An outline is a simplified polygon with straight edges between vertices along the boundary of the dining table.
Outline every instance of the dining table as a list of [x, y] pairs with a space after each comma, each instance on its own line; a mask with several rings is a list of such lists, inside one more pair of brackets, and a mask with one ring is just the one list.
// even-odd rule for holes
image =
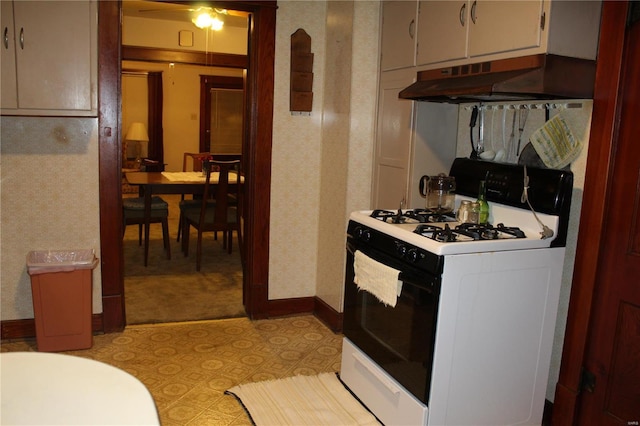
[[[140, 196], [144, 198], [144, 215], [145, 221], [144, 226], [145, 240], [145, 266], [147, 266], [148, 253], [149, 249], [149, 229], [151, 214], [151, 200], [153, 195], [164, 194], [203, 194], [206, 177], [202, 172], [147, 172], [137, 171], [125, 173], [125, 178], [128, 184], [134, 186], [138, 186]], [[210, 186], [214, 186], [218, 184], [219, 172], [210, 172]], [[238, 174], [232, 171], [229, 175], [229, 185], [236, 185], [238, 182]], [[244, 183], [244, 176], [240, 175], [240, 184]]]
[[12, 352], [0, 354], [0, 366], [3, 372], [0, 377], [2, 394], [0, 409], [0, 425], [161, 425], [156, 404], [149, 390], [140, 380], [124, 370], [108, 364], [87, 358], [67, 354], [38, 352]]

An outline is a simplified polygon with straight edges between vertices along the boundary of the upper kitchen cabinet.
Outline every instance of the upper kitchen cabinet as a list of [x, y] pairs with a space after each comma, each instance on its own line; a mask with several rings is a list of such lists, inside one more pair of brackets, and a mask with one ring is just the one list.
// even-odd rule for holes
[[421, 1], [419, 9], [418, 22], [420, 33], [418, 37], [416, 53], [416, 63], [420, 65], [440, 62], [457, 59], [464, 59], [467, 55], [467, 42], [469, 11], [469, 1]]
[[2, 115], [81, 116], [97, 116], [97, 5], [95, 1], [6, 1], [2, 0], [1, 18], [3, 34], [1, 80], [2, 84], [1, 107]]
[[382, 22], [381, 57], [380, 70], [385, 71], [414, 66], [416, 55], [416, 21], [419, 1], [415, 0], [411, 1], [393, 0], [386, 0], [382, 2]]
[[475, 62], [479, 60], [491, 60], [535, 54], [547, 53], [593, 60], [596, 56], [601, 4], [597, 1], [533, 0], [511, 1], [481, 0], [444, 1], [438, 0], [422, 0], [419, 5], [416, 65], [424, 69]]

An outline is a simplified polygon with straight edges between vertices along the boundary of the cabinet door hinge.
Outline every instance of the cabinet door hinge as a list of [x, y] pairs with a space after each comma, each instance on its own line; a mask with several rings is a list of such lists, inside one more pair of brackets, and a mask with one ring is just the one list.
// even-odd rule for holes
[[583, 367], [581, 376], [580, 391], [585, 391], [590, 393], [594, 393], [596, 382], [596, 378], [595, 374]]
[[544, 30], [545, 26], [546, 18], [546, 14], [544, 11], [541, 16], [540, 25], [541, 30]]

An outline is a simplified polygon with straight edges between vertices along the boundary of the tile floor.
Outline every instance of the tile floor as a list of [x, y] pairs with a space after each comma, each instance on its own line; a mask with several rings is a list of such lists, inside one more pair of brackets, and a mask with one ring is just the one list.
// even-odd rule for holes
[[[251, 321], [246, 318], [150, 325], [129, 326], [122, 332], [95, 336], [92, 349], [64, 353], [98, 360], [125, 370], [139, 379], [146, 385], [154, 398], [163, 425], [248, 425], [252, 423], [237, 400], [223, 392], [236, 384], [280, 378], [302, 374], [311, 375], [323, 372], [339, 371], [342, 340], [342, 335], [334, 333], [313, 315]], [[0, 347], [0, 352], [37, 350], [35, 340], [4, 341]]]

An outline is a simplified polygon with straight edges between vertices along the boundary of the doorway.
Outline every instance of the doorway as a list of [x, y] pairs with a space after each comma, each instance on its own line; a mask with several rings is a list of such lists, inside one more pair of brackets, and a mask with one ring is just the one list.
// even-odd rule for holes
[[[194, 172], [194, 165], [184, 153], [206, 152], [242, 154], [243, 82], [244, 68], [220, 66], [208, 49], [230, 38], [239, 39], [234, 45], [226, 44], [224, 48], [246, 58], [246, 39], [248, 18], [245, 14], [230, 11], [224, 26], [220, 31], [196, 28], [191, 22], [192, 10], [181, 5], [158, 4], [152, 1], [125, 1], [123, 5], [123, 71], [122, 82], [122, 127], [127, 130], [133, 121], [150, 129], [144, 157], [163, 165], [161, 171], [173, 172]], [[139, 324], [207, 320], [245, 316], [242, 289], [242, 263], [238, 245], [227, 252], [223, 239], [212, 233], [203, 234], [203, 267], [196, 271], [194, 257], [196, 241], [195, 234], [190, 239], [190, 256], [182, 256], [180, 230], [181, 204], [191, 204], [192, 194], [164, 194], [157, 194], [168, 206], [168, 252], [163, 243], [166, 236], [161, 223], [151, 224], [148, 259], [141, 259], [144, 246], [140, 243], [139, 225], [126, 227], [123, 234], [124, 282], [127, 324]], [[130, 155], [123, 155], [124, 171], [135, 173], [140, 167], [140, 155], [134, 160]], [[199, 52], [203, 49], [205, 57], [211, 58], [204, 63], [180, 57], [182, 52]], [[138, 197], [138, 187], [123, 184], [123, 199]], [[178, 46], [178, 37], [168, 37], [164, 34], [189, 34], [188, 40]], [[203, 150], [201, 134], [203, 127], [209, 136]], [[152, 111], [160, 112], [153, 128]], [[128, 131], [122, 145], [137, 143], [128, 140]], [[149, 33], [159, 35], [150, 42]], [[173, 253], [171, 259], [164, 253]]]
[[[248, 315], [254, 319], [268, 317], [268, 248], [270, 167], [273, 107], [273, 80], [275, 37], [275, 18], [276, 2], [265, 1], [258, 3], [233, 2], [233, 8], [249, 13], [249, 51], [246, 77], [246, 139], [245, 188], [247, 200], [247, 210], [252, 214], [247, 219], [244, 242], [247, 248], [246, 266], [243, 281], [244, 306]], [[120, 19], [122, 6], [120, 2], [99, 2], [99, 90], [100, 192], [103, 313], [102, 323], [96, 326], [106, 332], [121, 331], [126, 323], [124, 296], [122, 242], [120, 238], [121, 212], [119, 208], [121, 201], [121, 134], [119, 81], [120, 77]]]

